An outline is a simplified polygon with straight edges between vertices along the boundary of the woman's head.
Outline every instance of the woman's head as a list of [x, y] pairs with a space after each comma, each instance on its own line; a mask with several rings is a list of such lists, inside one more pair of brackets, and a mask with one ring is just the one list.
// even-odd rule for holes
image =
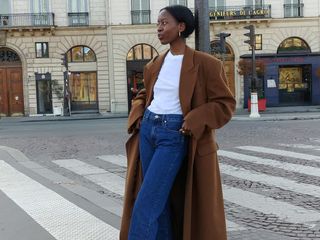
[[171, 5], [173, 6], [168, 6], [160, 10], [158, 18], [158, 37], [162, 44], [170, 43], [179, 37], [186, 38], [194, 31], [195, 23], [194, 17], [190, 9], [184, 6], [180, 5]]

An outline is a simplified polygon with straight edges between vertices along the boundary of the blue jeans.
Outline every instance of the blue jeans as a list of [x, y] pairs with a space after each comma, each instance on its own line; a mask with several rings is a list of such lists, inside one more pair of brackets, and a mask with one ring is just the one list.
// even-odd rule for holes
[[172, 240], [172, 234], [169, 198], [170, 192], [177, 174], [186, 155], [187, 149], [187, 137], [183, 135], [179, 132], [183, 121], [183, 116], [176, 114], [169, 114], [161, 115], [155, 114], [146, 109], [140, 128], [140, 157], [142, 165], [143, 179], [141, 187], [134, 205], [129, 232], [128, 240]]

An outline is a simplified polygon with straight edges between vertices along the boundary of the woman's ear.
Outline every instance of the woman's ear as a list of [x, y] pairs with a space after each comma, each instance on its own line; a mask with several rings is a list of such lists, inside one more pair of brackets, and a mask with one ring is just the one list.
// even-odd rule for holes
[[186, 26], [184, 22], [180, 22], [178, 26], [179, 30], [179, 32], [184, 32], [186, 28]]

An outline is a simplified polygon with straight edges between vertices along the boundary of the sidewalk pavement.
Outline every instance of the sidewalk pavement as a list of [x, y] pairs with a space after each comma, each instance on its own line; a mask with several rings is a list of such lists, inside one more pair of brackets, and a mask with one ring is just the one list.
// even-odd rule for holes
[[[231, 121], [273, 121], [296, 120], [305, 120], [320, 119], [320, 105], [316, 105], [314, 106], [303, 106], [281, 107], [269, 107], [264, 111], [259, 113], [261, 117], [257, 118], [252, 118], [249, 116], [250, 114], [247, 109], [237, 109]], [[53, 121], [58, 121], [81, 120], [109, 119], [114, 118], [127, 118], [129, 114], [125, 113], [114, 113], [106, 112], [104, 113], [96, 113], [76, 114], [72, 114], [72, 116], [58, 116], [48, 115], [42, 116], [42, 115], [23, 117], [4, 117], [0, 118], [0, 122], [30, 122]]]

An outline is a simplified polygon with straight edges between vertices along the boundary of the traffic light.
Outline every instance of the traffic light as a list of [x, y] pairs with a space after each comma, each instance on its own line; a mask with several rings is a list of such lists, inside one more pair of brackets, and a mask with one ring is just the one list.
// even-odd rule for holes
[[220, 51], [221, 53], [225, 53], [226, 51], [226, 38], [230, 36], [232, 34], [228, 33], [221, 32], [221, 33], [214, 35], [218, 37], [219, 37], [219, 45]]
[[64, 66], [67, 70], [68, 68], [67, 54], [61, 54], [62, 58], [61, 57], [62, 62], [61, 65]]
[[250, 26], [245, 26], [244, 28], [249, 30], [249, 32], [244, 34], [245, 36], [249, 37], [249, 39], [244, 41], [244, 42], [248, 44], [253, 48], [255, 47], [255, 29], [254, 25], [248, 25]]

